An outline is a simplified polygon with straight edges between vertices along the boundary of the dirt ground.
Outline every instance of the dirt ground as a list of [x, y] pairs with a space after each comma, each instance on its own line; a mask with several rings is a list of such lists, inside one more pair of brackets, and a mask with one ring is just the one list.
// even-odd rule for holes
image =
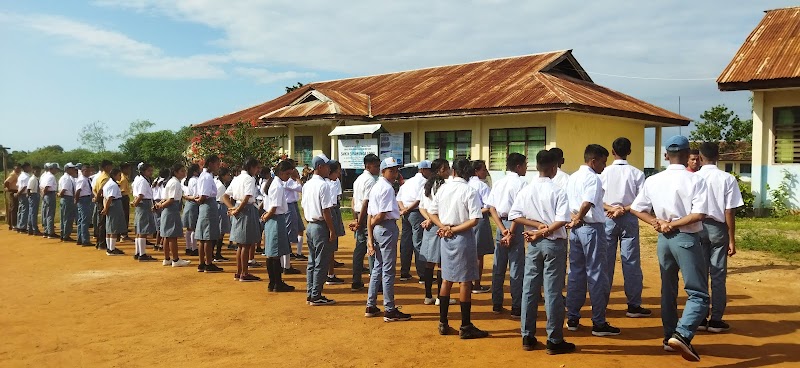
[[[414, 318], [409, 322], [385, 323], [379, 318], [368, 319], [363, 316], [366, 291], [353, 293], [347, 285], [325, 287], [325, 294], [339, 303], [328, 307], [307, 307], [303, 291], [285, 294], [266, 293], [267, 282], [243, 283], [233, 281], [234, 263], [227, 262], [224, 274], [198, 274], [194, 267], [176, 269], [156, 263], [137, 263], [131, 258], [133, 242], [119, 244], [129, 256], [112, 258], [97, 250], [13, 233], [3, 228], [0, 232], [1, 265], [0, 319], [3, 335], [0, 345], [0, 366], [112, 367], [281, 366], [393, 367], [462, 366], [526, 366], [532, 363], [542, 367], [759, 367], [774, 366], [797, 367], [800, 363], [800, 275], [799, 267], [759, 253], [743, 252], [731, 259], [728, 285], [729, 301], [726, 319], [733, 327], [729, 333], [714, 335], [700, 332], [693, 342], [703, 359], [700, 363], [687, 363], [676, 354], [661, 349], [660, 284], [654, 246], [654, 232], [643, 232], [644, 304], [655, 312], [651, 318], [633, 319], [624, 317], [625, 302], [619, 264], [608, 313], [609, 321], [623, 330], [620, 336], [608, 338], [592, 337], [587, 326], [576, 332], [565, 331], [565, 337], [579, 347], [575, 354], [547, 356], [541, 344], [532, 353], [521, 350], [518, 321], [492, 314], [489, 293], [474, 297], [473, 322], [491, 333], [490, 339], [463, 341], [456, 336], [437, 335], [438, 307], [422, 305], [423, 289], [416, 279], [396, 284], [397, 303]], [[349, 282], [353, 237], [343, 237], [337, 259], [347, 264], [337, 274]], [[288, 283], [304, 289], [305, 275], [287, 276]], [[544, 313], [540, 308], [537, 338], [544, 342]], [[459, 307], [453, 306], [450, 317], [453, 325], [459, 326]], [[265, 268], [254, 272], [266, 279]]]

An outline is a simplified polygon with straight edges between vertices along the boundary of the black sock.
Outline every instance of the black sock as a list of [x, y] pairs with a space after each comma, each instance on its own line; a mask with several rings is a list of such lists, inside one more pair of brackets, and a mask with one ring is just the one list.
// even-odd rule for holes
[[442, 277], [441, 270], [438, 270], [437, 273], [437, 292], [439, 292], [440, 294], [442, 282]]
[[428, 269], [426, 268], [424, 272], [425, 272], [424, 278], [425, 286], [425, 297], [428, 298], [432, 298], [432, 294], [433, 272], [434, 274], [433, 269]]
[[448, 319], [449, 301], [450, 298], [449, 295], [447, 296], [438, 295], [438, 299], [440, 303], [440, 322], [446, 324], [448, 323]]
[[471, 314], [471, 302], [461, 302], [460, 304], [461, 308], [462, 326], [467, 326], [471, 324], [470, 316]]
[[216, 241], [215, 254], [218, 257], [222, 256], [221, 255], [221, 250], [223, 243], [222, 239], [220, 239]]
[[269, 285], [274, 285], [276, 281], [275, 278], [275, 270], [274, 259], [272, 258], [268, 258], [266, 264], [267, 272], [269, 280]]
[[283, 281], [282, 280], [283, 268], [280, 261], [280, 258], [276, 258], [274, 261], [275, 267], [275, 271], [276, 284], [282, 283]]

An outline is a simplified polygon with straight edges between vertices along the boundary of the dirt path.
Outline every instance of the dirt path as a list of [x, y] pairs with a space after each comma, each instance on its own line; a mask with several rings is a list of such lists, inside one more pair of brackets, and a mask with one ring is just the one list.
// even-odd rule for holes
[[[129, 257], [109, 257], [97, 250], [12, 233], [4, 229], [0, 230], [0, 281], [0, 324], [3, 334], [0, 345], [0, 366], [114, 367], [279, 366], [392, 366], [403, 367], [452, 366], [528, 366], [532, 363], [542, 367], [752, 367], [800, 365], [800, 275], [799, 267], [756, 253], [741, 253], [731, 260], [728, 286], [729, 302], [726, 319], [732, 326], [730, 333], [718, 335], [699, 333], [694, 342], [703, 360], [694, 365], [661, 350], [660, 298], [658, 268], [653, 245], [655, 236], [649, 231], [643, 239], [644, 297], [645, 306], [654, 310], [654, 316], [646, 319], [625, 318], [619, 265], [609, 308], [609, 322], [622, 329], [622, 335], [612, 338], [591, 337], [589, 329], [564, 333], [569, 341], [578, 344], [579, 353], [548, 357], [540, 346], [533, 352], [522, 351], [518, 322], [491, 313], [490, 295], [484, 294], [474, 298], [473, 322], [493, 335], [487, 340], [460, 341], [457, 337], [437, 335], [438, 307], [422, 305], [423, 289], [416, 281], [398, 282], [397, 303], [414, 316], [411, 322], [389, 323], [363, 317], [366, 292], [351, 293], [348, 285], [326, 287], [325, 294], [340, 302], [332, 307], [309, 307], [304, 304], [304, 293], [276, 294], [266, 292], [266, 283], [234, 283], [231, 262], [221, 265], [227, 269], [224, 274], [198, 274], [194, 267], [179, 269], [164, 267], [159, 263], [138, 264]], [[338, 274], [348, 280], [353, 237], [343, 237], [337, 259], [347, 264]], [[305, 275], [288, 276], [288, 283], [304, 289]], [[537, 337], [544, 341], [544, 315], [541, 309]], [[457, 324], [459, 308], [451, 307], [451, 319]], [[133, 244], [126, 241], [120, 248], [131, 254]], [[266, 279], [264, 268], [256, 272]]]

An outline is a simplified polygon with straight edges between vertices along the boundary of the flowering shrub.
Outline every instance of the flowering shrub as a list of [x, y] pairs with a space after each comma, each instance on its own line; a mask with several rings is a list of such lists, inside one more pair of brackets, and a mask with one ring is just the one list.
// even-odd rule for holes
[[192, 128], [194, 133], [186, 153], [187, 159], [191, 162], [203, 165], [204, 157], [213, 154], [219, 155], [223, 166], [232, 167], [242, 165], [246, 158], [253, 157], [257, 159], [263, 164], [268, 164], [276, 161], [278, 148], [278, 138], [272, 137], [257, 137], [253, 135], [252, 128], [256, 127], [258, 123], [243, 122], [241, 121], [233, 125]]

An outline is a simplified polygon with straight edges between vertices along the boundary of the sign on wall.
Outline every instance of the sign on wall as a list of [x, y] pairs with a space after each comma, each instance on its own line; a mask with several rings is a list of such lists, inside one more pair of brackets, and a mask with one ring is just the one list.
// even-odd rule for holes
[[378, 143], [377, 139], [338, 139], [338, 157], [343, 169], [364, 169], [363, 160], [368, 153], [378, 154]]
[[403, 149], [404, 137], [404, 133], [382, 133], [380, 136], [380, 151], [379, 158], [382, 160], [388, 157], [393, 157], [396, 161], [402, 165], [406, 163], [403, 161], [404, 153]]

